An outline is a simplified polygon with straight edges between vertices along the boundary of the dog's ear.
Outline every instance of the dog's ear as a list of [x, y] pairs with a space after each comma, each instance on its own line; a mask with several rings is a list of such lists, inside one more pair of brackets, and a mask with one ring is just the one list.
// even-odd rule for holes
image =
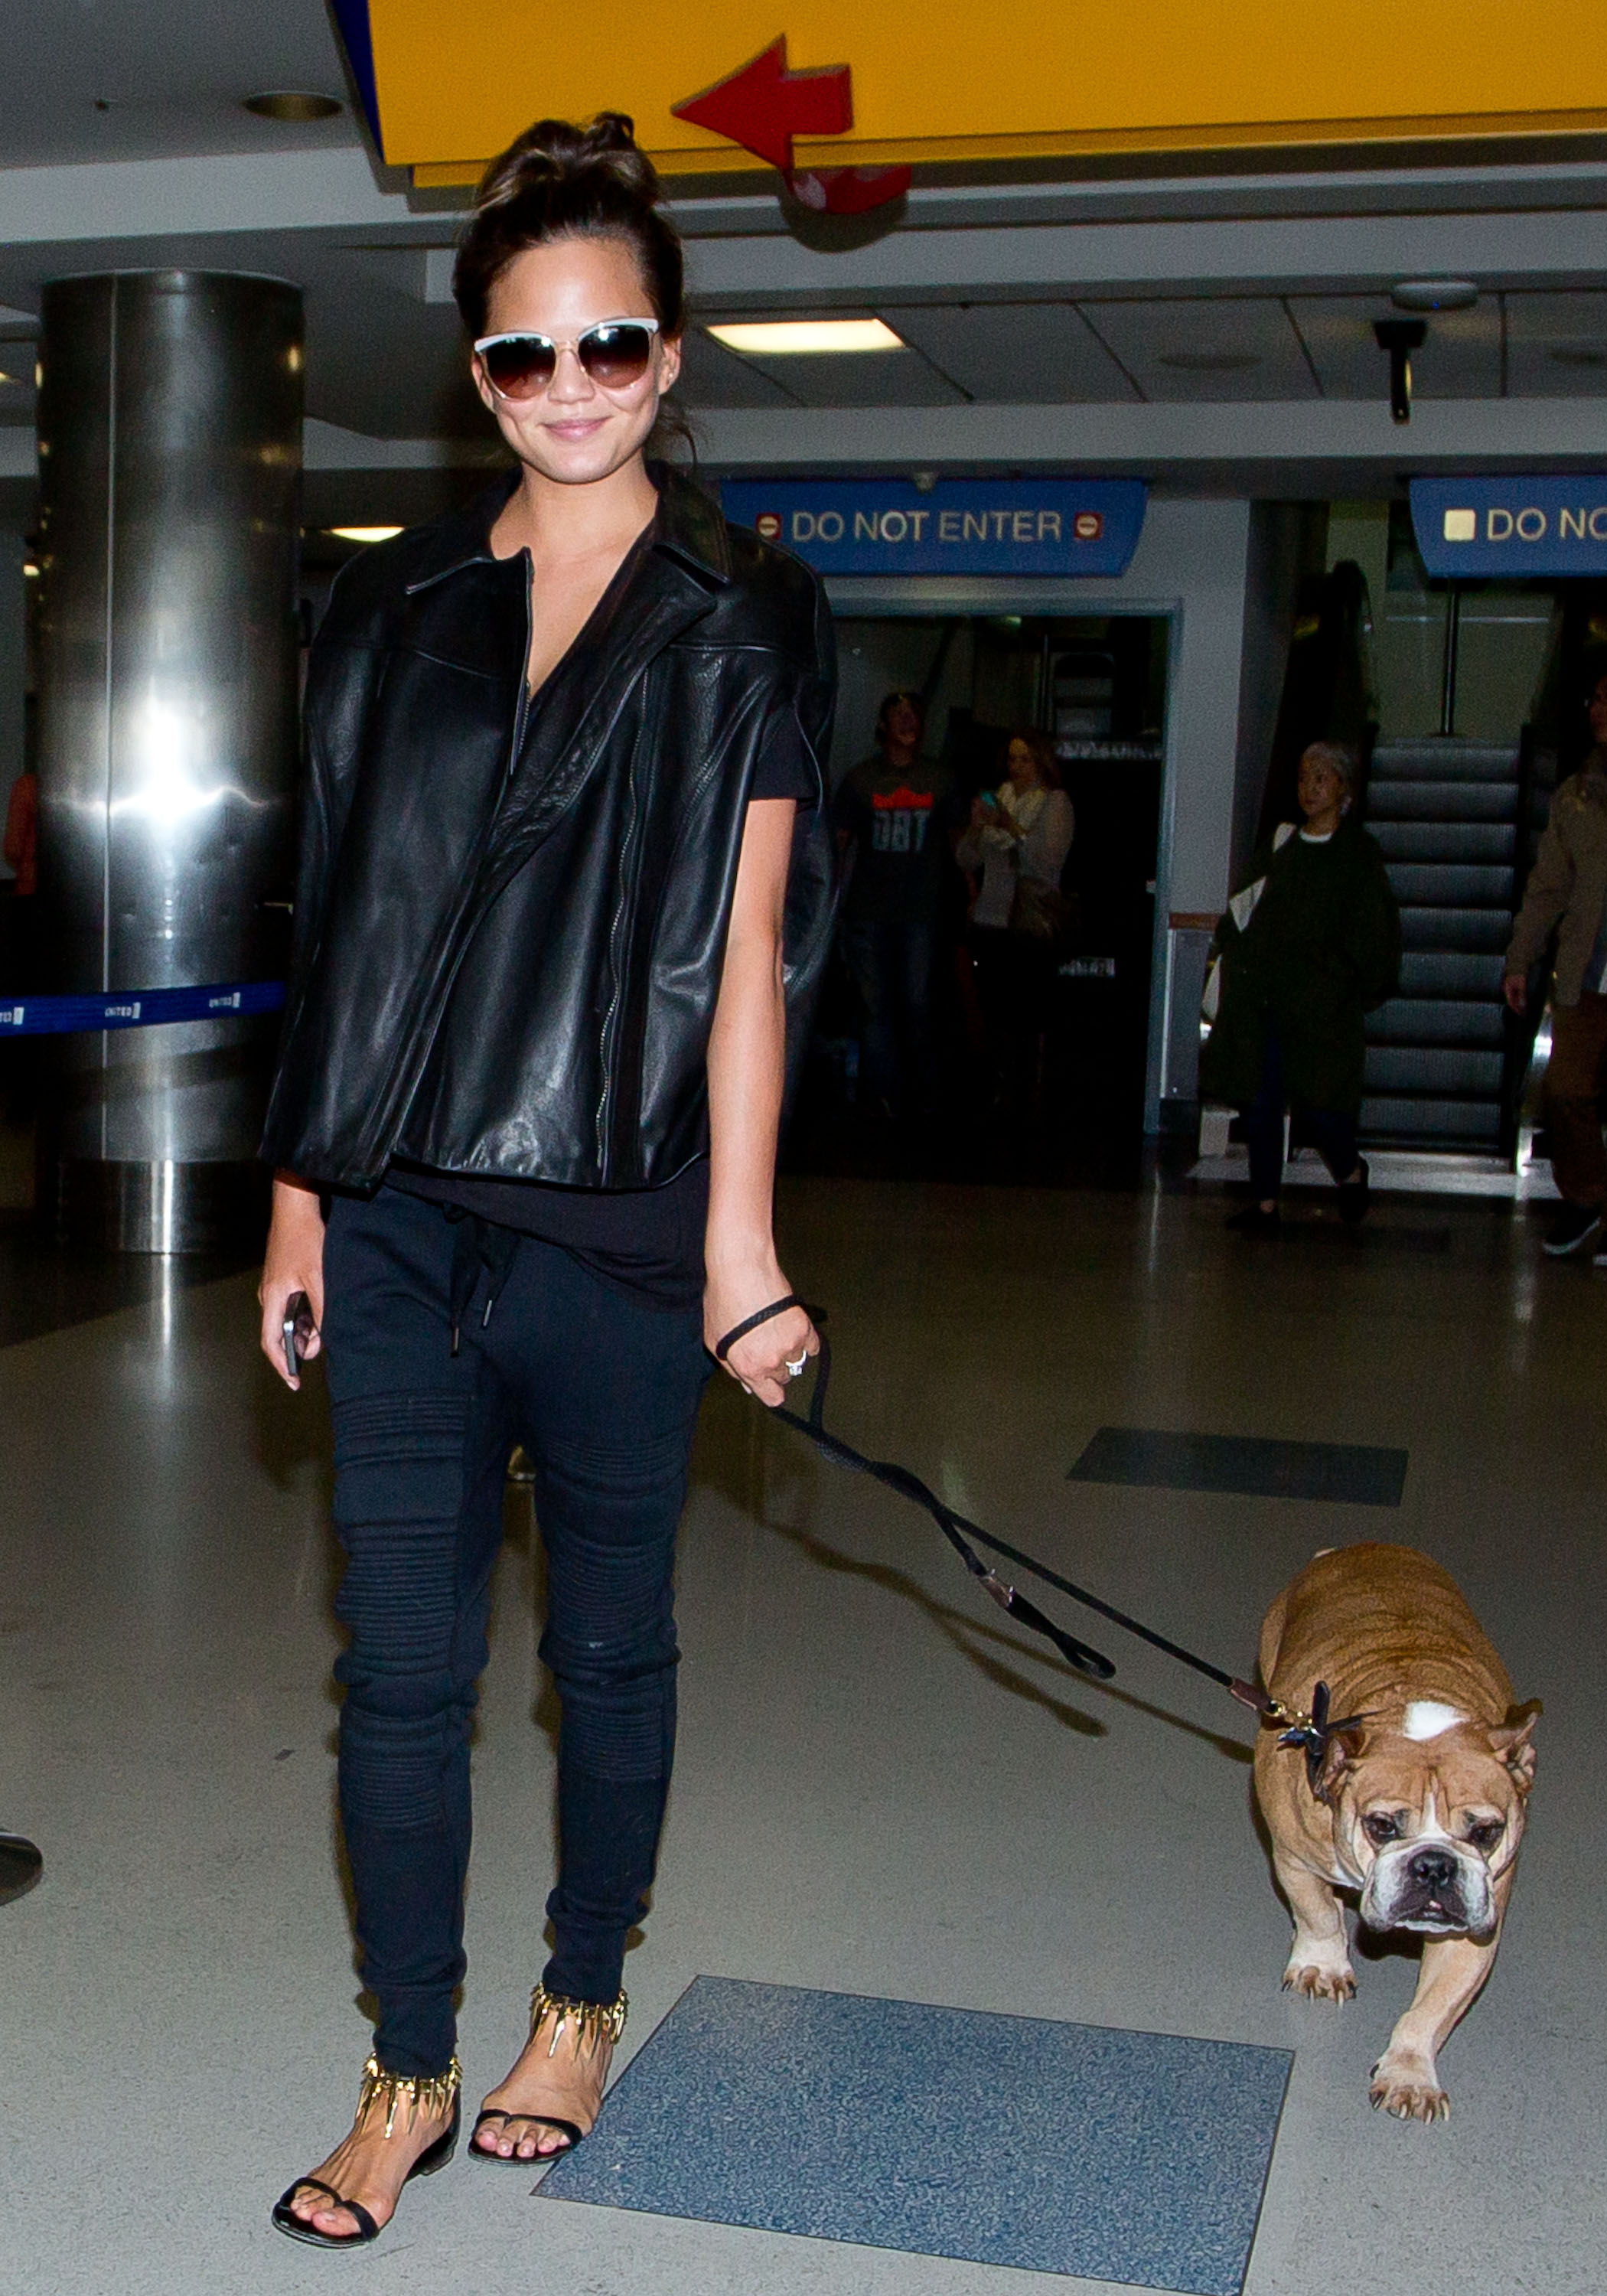
[[1541, 1710], [1540, 1701], [1530, 1701], [1512, 1710], [1505, 1725], [1491, 1732], [1491, 1749], [1505, 1765], [1521, 1793], [1527, 1795], [1532, 1785], [1536, 1770], [1536, 1754], [1531, 1737]]
[[1312, 1786], [1315, 1798], [1331, 1808], [1334, 1805], [1345, 1772], [1357, 1759], [1362, 1742], [1362, 1733], [1358, 1728], [1328, 1735], [1321, 1762]]

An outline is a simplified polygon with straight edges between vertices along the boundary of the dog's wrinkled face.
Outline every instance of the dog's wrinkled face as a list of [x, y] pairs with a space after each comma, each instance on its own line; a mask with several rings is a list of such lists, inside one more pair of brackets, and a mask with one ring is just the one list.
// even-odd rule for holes
[[1330, 1744], [1317, 1792], [1332, 1808], [1336, 1852], [1347, 1873], [1360, 1887], [1363, 1923], [1375, 1931], [1403, 1929], [1433, 1934], [1464, 1934], [1481, 1943], [1493, 1935], [1498, 1923], [1493, 1885], [1516, 1857], [1536, 1762], [1530, 1738], [1535, 1721], [1495, 1728], [1426, 1702], [1407, 1709], [1402, 1730], [1350, 1732]]

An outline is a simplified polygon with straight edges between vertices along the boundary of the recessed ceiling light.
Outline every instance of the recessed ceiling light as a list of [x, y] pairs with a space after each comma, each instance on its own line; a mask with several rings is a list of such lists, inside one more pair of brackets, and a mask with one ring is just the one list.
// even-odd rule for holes
[[330, 119], [345, 108], [340, 100], [322, 93], [298, 91], [266, 91], [243, 99], [243, 107], [256, 115], [281, 123], [300, 124]]
[[37, 578], [40, 572], [39, 565], [31, 561], [24, 561], [21, 570], [23, 576], [29, 578]]
[[1235, 372], [1256, 366], [1261, 363], [1259, 355], [1244, 353], [1199, 351], [1181, 351], [1159, 355], [1159, 363], [1172, 369], [1206, 373]]
[[1398, 309], [1417, 313], [1461, 310], [1473, 308], [1480, 299], [1478, 284], [1467, 280], [1449, 279], [1446, 280], [1411, 280], [1401, 282], [1391, 290], [1390, 300]]
[[901, 340], [878, 317], [833, 320], [801, 320], [734, 324], [709, 326], [707, 332], [715, 339], [734, 350], [761, 357], [897, 351], [906, 347]]
[[373, 526], [344, 526], [325, 530], [332, 537], [361, 545], [379, 543], [394, 537], [405, 529], [399, 525], [377, 525]]

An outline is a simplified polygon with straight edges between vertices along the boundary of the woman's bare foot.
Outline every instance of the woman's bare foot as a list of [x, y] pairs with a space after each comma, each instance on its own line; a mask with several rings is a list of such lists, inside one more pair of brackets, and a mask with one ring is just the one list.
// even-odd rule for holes
[[338, 2239], [354, 2236], [363, 2229], [351, 2209], [332, 2199], [322, 2185], [361, 2206], [379, 2228], [389, 2221], [406, 2178], [422, 2154], [445, 2134], [455, 2109], [459, 2076], [455, 2059], [447, 2075], [436, 2081], [390, 2083], [370, 2059], [351, 2132], [322, 2164], [287, 2194], [289, 2211], [312, 2230]]
[[507, 2079], [486, 2097], [471, 2143], [474, 2149], [498, 2160], [548, 2160], [572, 2147], [575, 2131], [588, 2136], [597, 2119], [615, 2044], [623, 2030], [627, 2005], [623, 1992], [613, 2005], [578, 2004], [551, 1996], [538, 1985], [532, 1999], [532, 2035]]

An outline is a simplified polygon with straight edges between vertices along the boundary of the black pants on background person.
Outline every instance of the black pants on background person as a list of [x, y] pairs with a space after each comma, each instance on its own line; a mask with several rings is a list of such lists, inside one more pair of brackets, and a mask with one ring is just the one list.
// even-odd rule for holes
[[[1252, 1201], [1264, 1202], [1277, 1199], [1283, 1177], [1284, 1119], [1287, 1103], [1282, 1052], [1275, 1037], [1269, 1030], [1260, 1086], [1256, 1099], [1245, 1113], [1245, 1134], [1249, 1152]], [[1300, 1128], [1318, 1151], [1336, 1184], [1347, 1182], [1358, 1168], [1356, 1117], [1303, 1107], [1295, 1111]]]
[[935, 930], [931, 921], [849, 916], [840, 928], [843, 955], [863, 1005], [865, 1028], [860, 1081], [863, 1096], [889, 1112], [905, 1117], [929, 1110], [935, 1088], [934, 1027]]
[[374, 2053], [385, 2070], [426, 2078], [442, 2072], [455, 2051], [454, 1990], [463, 1977], [463, 1897], [471, 1837], [469, 1741], [487, 1647], [491, 1573], [500, 1545], [505, 1462], [516, 1440], [535, 1467], [535, 1511], [547, 1554], [547, 1618], [539, 1652], [560, 1691], [560, 1878], [547, 1905], [557, 1942], [543, 1980], [554, 1993], [607, 2005], [619, 1993], [625, 1941], [652, 1879], [676, 1726], [672, 1564], [695, 1420], [709, 1367], [698, 1311], [661, 1310], [635, 1300], [553, 1245], [498, 1229], [498, 1275], [481, 1269], [451, 1354], [453, 1270], [465, 1223], [387, 1185], [371, 1201], [335, 1200], [325, 1243], [327, 1376], [335, 1422], [335, 1526], [349, 1559], [336, 1608], [352, 1639], [334, 1669], [345, 1690], [339, 1752], [340, 1798], [365, 1981], [380, 2005]]

